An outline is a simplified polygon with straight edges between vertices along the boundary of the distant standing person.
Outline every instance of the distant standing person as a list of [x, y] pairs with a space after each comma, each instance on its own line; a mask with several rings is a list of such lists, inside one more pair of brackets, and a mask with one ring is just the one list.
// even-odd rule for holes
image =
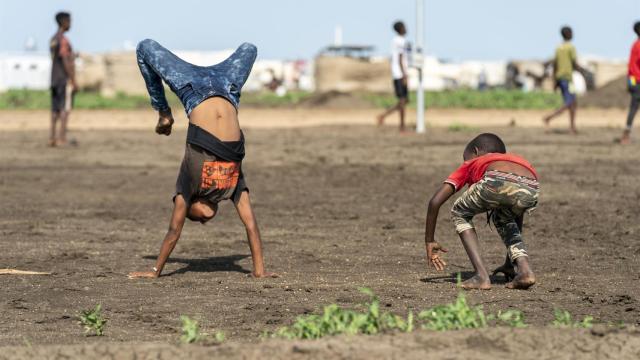
[[574, 70], [584, 73], [584, 69], [578, 65], [576, 50], [571, 41], [573, 36], [572, 29], [567, 26], [561, 27], [561, 35], [563, 39], [563, 43], [556, 48], [555, 56], [553, 60], [545, 64], [545, 68], [551, 63], [553, 63], [553, 70], [556, 89], [560, 89], [564, 103], [565, 104], [543, 119], [546, 127], [548, 128], [551, 120], [567, 110], [569, 110], [570, 118], [570, 130], [572, 134], [577, 134], [577, 130], [575, 124], [577, 105], [576, 95], [572, 79]]
[[[55, 17], [58, 27], [57, 31], [50, 41], [50, 50], [52, 61], [51, 84], [51, 107], [52, 111], [49, 146], [54, 146], [65, 145], [67, 142], [66, 136], [68, 119], [72, 106], [74, 93], [77, 88], [75, 76], [74, 56], [71, 45], [68, 39], [64, 34], [71, 28], [71, 17], [69, 13], [65, 12], [58, 12]], [[58, 122], [61, 126], [57, 131]]]
[[391, 55], [391, 69], [395, 94], [398, 100], [397, 104], [387, 110], [378, 116], [378, 126], [382, 126], [386, 117], [397, 110], [400, 115], [400, 131], [405, 133], [405, 109], [408, 102], [408, 60], [410, 49], [410, 44], [405, 36], [407, 32], [405, 25], [402, 21], [398, 21], [393, 24], [393, 30], [397, 33], [392, 42]]
[[626, 127], [620, 140], [621, 144], [630, 144], [630, 135], [634, 119], [640, 105], [640, 20], [634, 24], [634, 31], [638, 37], [632, 46], [628, 66], [628, 89], [631, 96], [631, 100], [627, 118]]

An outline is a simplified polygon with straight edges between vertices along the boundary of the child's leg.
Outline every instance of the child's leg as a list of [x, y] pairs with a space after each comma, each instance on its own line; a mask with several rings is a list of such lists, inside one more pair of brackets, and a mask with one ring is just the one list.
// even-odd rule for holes
[[[493, 271], [492, 275], [496, 275], [498, 273], [504, 274], [506, 281], [509, 282], [516, 276], [515, 269], [511, 261], [510, 260], [508, 252], [506, 255], [504, 264], [497, 268]], [[516, 223], [521, 234], [523, 233], [523, 225], [524, 213], [516, 218]]]
[[509, 209], [500, 208], [496, 210], [493, 216], [493, 222], [504, 243], [507, 248], [507, 252], [508, 258], [512, 264], [515, 264], [517, 270], [515, 276], [511, 282], [507, 283], [507, 288], [522, 289], [526, 289], [535, 284], [535, 276], [529, 265], [528, 256], [525, 246], [522, 239], [522, 215], [516, 215]]
[[459, 234], [461, 240], [475, 271], [475, 275], [471, 278], [464, 281], [461, 285], [462, 288], [467, 289], [480, 289], [487, 290], [491, 288], [491, 284], [489, 274], [480, 255], [478, 240], [476, 232], [474, 228], [466, 230]]
[[478, 241], [476, 232], [471, 219], [477, 214], [485, 212], [490, 209], [490, 204], [487, 202], [483, 182], [475, 184], [461, 195], [455, 202], [451, 211], [453, 221], [464, 247], [475, 270], [475, 275], [471, 278], [462, 283], [462, 287], [468, 289], [490, 289], [491, 287], [489, 275], [485, 267], [479, 251]]
[[630, 88], [631, 99], [627, 119], [626, 125], [621, 142], [624, 143], [630, 143], [630, 134], [633, 126], [633, 122], [637, 112], [640, 106], [640, 85]]
[[243, 43], [226, 59], [220, 63], [209, 67], [218, 77], [222, 77], [228, 80], [232, 87], [230, 93], [239, 93], [249, 76], [253, 65], [257, 56], [257, 49], [255, 45], [248, 43]]
[[151, 99], [151, 104], [154, 109], [158, 111], [168, 111], [169, 107], [165, 95], [162, 80], [174, 91], [189, 83], [195, 75], [195, 66], [186, 62], [153, 40], [149, 39], [145, 39], [138, 44], [136, 51], [138, 64]]

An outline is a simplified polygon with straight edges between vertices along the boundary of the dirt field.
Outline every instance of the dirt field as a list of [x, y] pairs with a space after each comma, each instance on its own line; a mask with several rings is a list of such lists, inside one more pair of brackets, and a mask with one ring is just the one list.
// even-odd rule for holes
[[[356, 288], [367, 285], [377, 293], [386, 309], [403, 314], [454, 300], [457, 291], [453, 280], [458, 271], [467, 277], [471, 267], [450, 223], [447, 204], [440, 217], [437, 238], [449, 248], [447, 273], [428, 272], [424, 260], [423, 231], [426, 202], [436, 186], [459, 164], [465, 143], [479, 131], [495, 131], [504, 138], [509, 149], [530, 159], [541, 175], [542, 195], [539, 209], [525, 221], [525, 236], [540, 283], [529, 291], [505, 290], [498, 279], [492, 291], [468, 292], [470, 303], [483, 305], [488, 312], [511, 308], [523, 310], [529, 324], [542, 326], [552, 321], [554, 308], [565, 308], [578, 317], [593, 315], [598, 322], [638, 324], [640, 309], [640, 223], [636, 220], [640, 209], [640, 146], [619, 147], [611, 142], [620, 132], [610, 124], [623, 123], [624, 111], [583, 111], [584, 127], [581, 135], [546, 134], [534, 126], [543, 114], [534, 112], [516, 113], [516, 127], [506, 127], [514, 113], [493, 112], [429, 114], [436, 125], [464, 119], [493, 118], [487, 129], [474, 121], [470, 130], [451, 132], [445, 127], [432, 127], [425, 136], [399, 136], [392, 127], [381, 129], [363, 125], [372, 113], [280, 112], [241, 112], [241, 122], [246, 123], [247, 156], [243, 166], [264, 238], [267, 267], [283, 276], [278, 279], [255, 280], [246, 276], [251, 266], [244, 230], [231, 204], [223, 204], [219, 215], [210, 225], [188, 224], [162, 278], [150, 281], [126, 279], [126, 272], [151, 268], [168, 223], [175, 180], [183, 151], [184, 125], [168, 138], [153, 134], [154, 117], [152, 112], [79, 112], [72, 121], [79, 148], [47, 149], [46, 112], [0, 112], [0, 267], [54, 272], [51, 276], [0, 276], [0, 346], [23, 346], [15, 357], [28, 351], [52, 354], [38, 345], [73, 344], [104, 347], [114, 342], [177, 342], [181, 313], [199, 319], [205, 331], [224, 330], [231, 344], [202, 350], [216, 355], [237, 354], [240, 342], [257, 343], [259, 333], [290, 323], [297, 315], [311, 312], [330, 302], [352, 307], [366, 299]], [[553, 352], [555, 344], [614, 344], [609, 354], [638, 348], [638, 333], [626, 332], [599, 337], [585, 333], [533, 328], [529, 348]], [[422, 333], [359, 341], [358, 347], [336, 338], [316, 346], [353, 351], [407, 345], [412, 351], [430, 346], [430, 335]], [[469, 351], [507, 354], [514, 349], [503, 329], [435, 337], [444, 340], [459, 339]], [[109, 320], [105, 338], [85, 337], [75, 318], [79, 311], [101, 303]], [[479, 217], [476, 222], [486, 262], [493, 268], [503, 261], [505, 250], [497, 235]], [[336, 125], [313, 128], [325, 118]], [[0, 349], [0, 359], [17, 350]], [[246, 349], [247, 357], [261, 345], [257, 344]]]

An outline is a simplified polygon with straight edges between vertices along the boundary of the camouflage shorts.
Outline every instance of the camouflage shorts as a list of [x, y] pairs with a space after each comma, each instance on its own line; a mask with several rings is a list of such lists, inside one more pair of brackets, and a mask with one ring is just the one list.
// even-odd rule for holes
[[491, 218], [507, 249], [509, 258], [513, 261], [519, 257], [528, 256], [522, 238], [522, 220], [525, 212], [533, 210], [537, 204], [539, 191], [537, 180], [498, 171], [487, 171], [482, 180], [474, 184], [455, 201], [451, 211], [454, 224], [458, 233], [474, 228], [472, 219], [476, 214], [490, 212]]

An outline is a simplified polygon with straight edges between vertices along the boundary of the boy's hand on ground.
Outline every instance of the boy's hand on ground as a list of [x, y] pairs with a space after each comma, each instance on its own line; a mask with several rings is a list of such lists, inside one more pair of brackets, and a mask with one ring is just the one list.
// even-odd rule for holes
[[449, 252], [436, 242], [430, 242], [426, 245], [428, 265], [433, 265], [437, 271], [443, 271], [447, 263], [442, 259], [438, 253], [440, 251], [444, 253]]
[[159, 276], [153, 271], [144, 271], [142, 272], [132, 272], [128, 274], [128, 278], [132, 279], [137, 278], [156, 278]]
[[169, 136], [171, 134], [172, 126], [174, 122], [174, 120], [170, 111], [166, 112], [159, 112], [159, 119], [155, 130], [157, 134]]

